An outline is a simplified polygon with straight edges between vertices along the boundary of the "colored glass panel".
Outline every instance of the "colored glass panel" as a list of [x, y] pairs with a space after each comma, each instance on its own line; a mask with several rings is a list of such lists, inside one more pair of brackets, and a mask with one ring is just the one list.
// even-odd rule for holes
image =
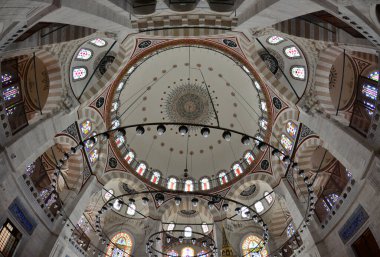
[[202, 178], [200, 181], [202, 191], [203, 190], [209, 190], [210, 188], [210, 182], [208, 178]]
[[123, 158], [128, 162], [126, 163], [131, 164], [132, 160], [133, 161], [135, 157], [135, 155], [133, 151], [129, 151], [128, 154]]
[[194, 185], [192, 180], [186, 180], [184, 186], [184, 191], [186, 192], [190, 192], [194, 190]]
[[292, 47], [288, 47], [284, 49], [284, 52], [287, 57], [292, 58], [296, 58], [301, 57], [299, 50], [294, 46], [290, 46]]
[[85, 138], [91, 133], [92, 129], [92, 124], [90, 120], [86, 120], [80, 124], [80, 130], [82, 134], [82, 137]]
[[378, 89], [373, 86], [365, 84], [362, 87], [362, 91], [363, 95], [364, 95], [369, 98], [373, 100], [376, 100], [377, 98], [378, 93]]
[[[243, 241], [242, 246], [242, 250], [243, 256], [256, 257], [264, 257], [268, 256], [268, 253], [265, 247], [264, 246], [263, 241], [258, 238], [258, 237], [254, 235], [250, 235]], [[262, 248], [261, 250], [259, 249]]]
[[295, 230], [292, 223], [290, 223], [287, 228], [287, 237], [289, 238], [293, 236], [295, 232]]
[[220, 172], [219, 175], [218, 174], [220, 184], [222, 185], [226, 183], [228, 183], [228, 179], [226, 173], [224, 172]]
[[379, 81], [379, 71], [374, 71], [376, 72], [373, 72], [367, 77], [377, 82]]
[[74, 80], [79, 80], [84, 79], [87, 75], [87, 69], [83, 67], [79, 67], [81, 68], [74, 68], [72, 74]]
[[266, 120], [262, 118], [262, 119], [259, 120], [259, 124], [260, 126], [263, 130], [267, 130], [267, 126], [268, 124], [267, 120]]
[[90, 41], [90, 42], [95, 45], [99, 47], [104, 47], [106, 45], [106, 41], [102, 39], [98, 38], [96, 38]]
[[196, 255], [199, 257], [208, 257], [208, 256], [206, 252], [202, 250], [203, 251], [201, 251]]
[[3, 86], [12, 83], [13, 76], [11, 74], [5, 73], [1, 75], [1, 82]]
[[186, 247], [182, 249], [181, 253], [181, 257], [191, 257], [195, 256], [195, 252], [193, 248], [189, 247]]
[[9, 101], [15, 98], [20, 94], [20, 90], [19, 90], [18, 86], [12, 86], [10, 87], [9, 87], [3, 90], [3, 98], [5, 101]]
[[158, 184], [159, 180], [161, 176], [161, 173], [157, 171], [154, 171], [153, 173], [150, 181], [155, 184]]
[[120, 147], [124, 144], [125, 140], [124, 136], [123, 136], [119, 134], [116, 136], [115, 142], [118, 147]]
[[283, 134], [282, 133], [280, 142], [281, 144], [286, 150], [291, 151], [293, 146], [293, 142], [285, 135]]
[[297, 135], [298, 127], [294, 122], [289, 121], [286, 126], [286, 130], [289, 135], [294, 139], [295, 139]]
[[146, 169], [146, 165], [144, 163], [140, 163], [136, 170], [136, 171], [139, 175], [143, 176], [144, 173]]
[[131, 238], [127, 233], [122, 232], [117, 234], [113, 237], [111, 241], [112, 243], [107, 247], [106, 256], [107, 257], [129, 257], [132, 252], [132, 246], [133, 246]]
[[269, 44], [276, 45], [284, 41], [285, 39], [281, 37], [277, 36], [272, 36], [268, 38], [267, 41]]
[[[192, 236], [192, 228], [188, 226], [184, 228], [184, 236], [188, 238]], [[193, 256], [192, 254], [191, 256]]]
[[88, 60], [92, 57], [92, 53], [91, 50], [83, 48], [78, 52], [78, 53], [76, 58], [80, 60]]
[[91, 165], [95, 164], [99, 157], [99, 154], [97, 149], [94, 149], [94, 150], [90, 152], [89, 157]]
[[235, 176], [238, 176], [243, 173], [243, 171], [240, 165], [239, 164], [235, 164], [234, 166], [233, 164], [233, 169]]
[[248, 164], [248, 165], [252, 164], [254, 160], [254, 156], [253, 156], [252, 152], [248, 151], [250, 152], [247, 152], [244, 156], [244, 158]]
[[304, 67], [302, 66], [293, 66], [291, 69], [291, 74], [294, 79], [303, 80], [305, 80], [306, 75], [306, 71]]
[[176, 190], [177, 186], [177, 179], [172, 177], [168, 179], [167, 188], [171, 190]]

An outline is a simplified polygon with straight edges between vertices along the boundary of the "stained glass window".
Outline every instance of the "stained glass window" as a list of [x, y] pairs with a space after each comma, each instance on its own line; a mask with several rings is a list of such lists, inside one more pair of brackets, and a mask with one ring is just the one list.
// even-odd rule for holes
[[87, 68], [83, 67], [77, 67], [75, 68], [74, 68], [72, 72], [72, 76], [74, 81], [85, 79], [87, 75]]
[[119, 127], [120, 125], [120, 121], [116, 119], [114, 120], [113, 120], [111, 124], [112, 124], [112, 129], [115, 129]]
[[117, 199], [116, 199], [113, 205], [113, 208], [118, 211], [121, 209], [122, 205], [122, 204], [121, 200]]
[[159, 180], [160, 180], [161, 174], [159, 171], [154, 171], [152, 174], [152, 176], [150, 180], [152, 183], [157, 184], [158, 184]]
[[178, 253], [176, 251], [172, 250], [171, 250], [167, 252], [167, 256], [170, 257], [178, 257]]
[[92, 124], [90, 120], [86, 120], [80, 124], [80, 130], [82, 134], [82, 137], [85, 138], [91, 133], [92, 129]]
[[286, 130], [289, 135], [294, 139], [295, 139], [297, 135], [298, 127], [294, 122], [290, 121], [289, 121], [286, 126]]
[[92, 56], [92, 51], [89, 49], [82, 48], [78, 53], [76, 59], [81, 60], [89, 60]]
[[379, 71], [374, 71], [376, 72], [373, 72], [367, 77], [377, 82], [379, 81]]
[[136, 170], [136, 171], [139, 175], [143, 176], [144, 173], [146, 169], [146, 165], [144, 163], [140, 163]]
[[181, 257], [190, 257], [195, 256], [195, 252], [193, 248], [189, 247], [184, 247], [181, 252]]
[[222, 185], [226, 183], [228, 183], [228, 179], [226, 173], [223, 171], [219, 173], [218, 176], [220, 184]]
[[249, 164], [248, 165], [252, 164], [254, 160], [254, 157], [251, 151], [248, 151], [244, 156], [245, 161]]
[[107, 44], [105, 40], [98, 38], [96, 38], [90, 41], [93, 45], [100, 47], [103, 47]]
[[12, 82], [13, 76], [11, 74], [5, 73], [1, 75], [1, 82], [3, 86], [6, 85], [10, 84]]
[[257, 213], [261, 213], [264, 209], [264, 207], [261, 201], [259, 201], [255, 203], [254, 206], [255, 209]]
[[241, 164], [237, 164], [237, 163], [233, 165], [233, 169], [235, 176], [238, 176], [243, 173], [243, 171], [240, 165]]
[[302, 56], [301, 55], [298, 49], [295, 46], [292, 46], [284, 48], [284, 54], [288, 57], [292, 59], [294, 58], [298, 58]]
[[184, 228], [184, 236], [189, 238], [190, 237], [192, 236], [192, 228], [189, 226], [188, 226]]
[[378, 89], [375, 87], [370, 85], [364, 84], [362, 87], [362, 91], [363, 95], [364, 95], [369, 98], [373, 100], [376, 100], [377, 99]]
[[99, 154], [97, 149], [95, 149], [89, 153], [89, 157], [91, 165], [95, 164], [99, 157]]
[[263, 130], [267, 130], [267, 127], [268, 123], [266, 119], [262, 118], [259, 120], [259, 124], [260, 126]]
[[333, 193], [331, 194], [330, 194], [326, 197], [325, 198], [327, 202], [331, 207], [335, 205], [335, 203], [339, 200], [339, 196], [337, 194]]
[[268, 192], [264, 192], [264, 196], [268, 204], [271, 204], [273, 200], [273, 199], [272, 195]]
[[196, 255], [199, 257], [208, 257], [207, 253], [203, 250], [201, 251]]
[[131, 164], [135, 157], [135, 155], [133, 151], [129, 151], [124, 158], [127, 162], [129, 164]]
[[[85, 145], [86, 152], [87, 151], [91, 151], [97, 142], [97, 138], [96, 137], [92, 138], [95, 140], [86, 140]], [[95, 136], [96, 134], [96, 132], [93, 132], [91, 136]]]
[[184, 191], [186, 192], [190, 192], [194, 190], [194, 186], [193, 181], [188, 179], [188, 180], [185, 181], [184, 186]]
[[282, 133], [280, 142], [281, 144], [286, 150], [291, 151], [293, 146], [293, 142], [285, 135], [283, 134]]
[[[242, 250], [243, 256], [252, 257], [264, 257], [268, 256], [268, 253], [266, 249], [262, 240], [256, 236], [254, 235], [250, 235], [246, 237], [242, 244]], [[262, 248], [261, 250], [260, 252], [260, 248]]]
[[287, 228], [287, 237], [289, 238], [293, 236], [295, 232], [295, 230], [292, 223], [290, 223]]
[[261, 101], [261, 109], [265, 112], [267, 112], [267, 106], [265, 101]]
[[256, 134], [255, 137], [255, 144], [259, 144], [261, 142], [259, 141], [264, 141], [263, 136], [260, 134]]
[[244, 218], [248, 218], [249, 216], [249, 209], [245, 206], [244, 205], [241, 209], [241, 217]]
[[201, 225], [203, 233], [207, 233], [209, 230], [208, 225], [206, 223], [202, 223], [202, 225]]
[[119, 103], [117, 102], [113, 102], [112, 105], [111, 110], [112, 112], [116, 111], [119, 107]]
[[20, 94], [20, 90], [19, 90], [18, 86], [12, 86], [10, 87], [9, 87], [3, 90], [3, 98], [5, 101], [9, 101], [15, 98]]
[[132, 246], [133, 246], [131, 238], [127, 233], [122, 232], [117, 234], [112, 238], [111, 242], [112, 242], [108, 247], [106, 253], [106, 257], [129, 257], [132, 252]]
[[113, 191], [112, 189], [107, 190], [108, 189], [104, 189], [107, 191], [106, 192], [104, 196], [105, 200], [107, 201], [112, 197], [114, 192]]
[[133, 216], [135, 215], [136, 209], [136, 205], [134, 203], [130, 202], [128, 205], [127, 212], [128, 215]]
[[291, 74], [294, 79], [301, 80], [305, 80], [306, 76], [306, 71], [305, 67], [301, 66], [295, 66], [291, 67]]
[[117, 136], [116, 134], [115, 142], [118, 147], [120, 147], [124, 144], [125, 140], [125, 137], [123, 135], [119, 134]]
[[210, 181], [209, 179], [205, 177], [206, 178], [203, 178], [200, 180], [201, 190], [209, 190], [210, 188]]
[[272, 36], [268, 38], [267, 41], [269, 44], [274, 45], [280, 44], [281, 42], [285, 41], [285, 39], [279, 36]]
[[168, 179], [167, 188], [170, 190], [176, 190], [177, 186], [177, 179], [173, 177], [171, 177]]

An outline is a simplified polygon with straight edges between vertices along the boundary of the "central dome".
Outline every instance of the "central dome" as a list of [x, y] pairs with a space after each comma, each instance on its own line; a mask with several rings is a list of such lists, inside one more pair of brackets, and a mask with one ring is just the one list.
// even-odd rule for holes
[[[129, 126], [136, 124], [152, 124], [144, 126], [145, 133], [139, 137], [134, 129], [127, 129], [124, 145], [117, 147], [116, 151], [121, 155], [122, 160], [130, 157], [125, 157], [128, 152], [132, 152], [137, 164], [129, 163], [135, 170], [142, 161], [149, 172], [159, 171], [161, 175], [161, 180], [170, 177], [182, 178], [184, 174], [184, 169], [187, 168], [189, 178], [196, 182], [206, 176], [211, 180], [218, 180], [218, 174], [222, 171], [229, 172], [234, 164], [241, 162], [247, 151], [251, 151], [255, 148], [253, 140], [250, 145], [242, 145], [240, 135], [232, 133], [231, 141], [224, 140], [222, 136], [223, 130], [234, 130], [253, 136], [258, 136], [263, 139], [268, 137], [269, 130], [268, 117], [270, 106], [265, 86], [259, 84], [250, 70], [242, 64], [246, 59], [234, 59], [230, 53], [202, 45], [178, 45], [161, 48], [139, 59], [115, 85], [112, 97], [111, 113], [110, 127]], [[199, 126], [188, 126], [189, 132], [186, 136], [180, 136], [178, 123], [194, 124]], [[166, 123], [166, 132], [161, 135], [157, 135], [156, 126], [151, 123]], [[200, 132], [202, 126], [208, 126], [221, 128], [211, 130], [207, 138], [203, 137]]]
[[212, 107], [208, 93], [204, 86], [197, 85], [191, 84], [184, 84], [173, 89], [169, 94], [166, 100], [165, 107], [166, 115], [169, 121], [174, 122], [185, 123], [204, 124], [208, 124], [210, 120], [214, 118]]

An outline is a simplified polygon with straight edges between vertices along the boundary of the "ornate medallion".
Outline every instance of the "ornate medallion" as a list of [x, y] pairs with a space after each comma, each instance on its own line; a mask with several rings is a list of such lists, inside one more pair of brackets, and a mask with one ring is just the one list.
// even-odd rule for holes
[[261, 167], [263, 170], [267, 170], [269, 167], [269, 161], [267, 160], [263, 160], [261, 163]]
[[223, 43], [228, 46], [231, 47], [237, 47], [237, 44], [233, 41], [229, 39], [223, 39]]
[[152, 42], [150, 40], [147, 40], [140, 42], [138, 46], [140, 48], [145, 48], [151, 45]]
[[276, 97], [273, 97], [273, 105], [274, 105], [276, 109], [280, 110], [282, 107], [282, 103], [280, 99]]
[[109, 159], [109, 166], [112, 168], [116, 168], [117, 164], [117, 162], [116, 158], [112, 157]]
[[101, 98], [98, 98], [96, 102], [96, 106], [97, 108], [101, 108], [103, 105], [105, 100], [104, 97], [99, 97]]

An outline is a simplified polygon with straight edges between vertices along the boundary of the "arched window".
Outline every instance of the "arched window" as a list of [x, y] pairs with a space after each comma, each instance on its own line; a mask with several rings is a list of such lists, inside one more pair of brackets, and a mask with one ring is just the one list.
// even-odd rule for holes
[[189, 247], [184, 247], [181, 252], [181, 257], [190, 257], [195, 256], [195, 252], [193, 248]]
[[249, 209], [245, 206], [244, 205], [241, 209], [241, 217], [244, 218], [249, 218]]
[[111, 112], [113, 112], [117, 110], [118, 110], [119, 106], [119, 102], [115, 101], [117, 102], [113, 102], [111, 105]]
[[371, 73], [368, 77], [369, 78], [377, 82], [379, 81], [379, 71], [375, 71]]
[[279, 36], [272, 36], [268, 38], [267, 41], [268, 43], [272, 45], [276, 45], [282, 43], [284, 40], [285, 42], [285, 39]]
[[285, 47], [283, 51], [284, 51], [284, 53], [288, 58], [293, 59], [300, 58], [301, 56], [301, 55], [298, 49], [294, 46], [288, 46], [290, 47]]
[[122, 205], [122, 201], [118, 199], [116, 199], [113, 205], [113, 208], [118, 211], [121, 209]]
[[158, 184], [159, 180], [160, 180], [161, 174], [159, 171], [154, 171], [152, 174], [152, 176], [150, 180], [152, 183], [157, 184]]
[[175, 227], [175, 223], [174, 222], [170, 222], [170, 224], [168, 226], [167, 230], [169, 231], [173, 231], [173, 230]]
[[258, 144], [261, 142], [259, 141], [264, 141], [263, 136], [260, 134], [256, 134], [255, 137], [255, 143]]
[[268, 204], [271, 204], [273, 200], [273, 199], [272, 195], [268, 192], [264, 192], [264, 196]]
[[295, 232], [295, 230], [292, 223], [290, 223], [287, 228], [287, 237], [289, 238], [293, 236]]
[[143, 176], [145, 172], [146, 168], [146, 164], [142, 163], [141, 162], [137, 168], [136, 167], [136, 171], [139, 175]]
[[210, 180], [206, 177], [205, 177], [200, 180], [201, 190], [209, 190], [210, 188]]
[[120, 125], [120, 121], [116, 119], [112, 121], [111, 126], [112, 124], [112, 129], [115, 129], [119, 127]]
[[132, 202], [131, 201], [128, 205], [127, 212], [128, 215], [133, 216], [135, 215], [136, 209], [136, 205]]
[[[96, 144], [97, 143], [97, 139], [98, 138], [94, 137], [94, 140], [86, 140], [85, 143], [85, 150], [87, 151], [91, 151]], [[94, 132], [90, 135], [93, 136], [94, 136], [98, 133]]]
[[222, 185], [228, 183], [228, 178], [226, 172], [222, 171], [223, 172], [219, 172], [218, 176], [219, 180], [219, 183]]
[[293, 143], [286, 135], [282, 134], [281, 133], [281, 137], [280, 142], [283, 147], [288, 151], [291, 151], [293, 146]]
[[261, 109], [262, 111], [267, 112], [267, 105], [265, 101], [261, 101], [260, 103]]
[[117, 234], [113, 237], [111, 241], [112, 243], [107, 247], [106, 256], [107, 257], [129, 257], [132, 252], [132, 248], [133, 246], [131, 238], [127, 233], [122, 232]]
[[[268, 256], [268, 253], [265, 247], [264, 246], [263, 240], [260, 240], [257, 236], [250, 234], [252, 235], [248, 235], [243, 241], [242, 246], [242, 254], [243, 256], [252, 257], [264, 257]], [[262, 250], [260, 252], [259, 250], [262, 246]]]
[[292, 77], [297, 80], [303, 80], [301, 81], [305, 80], [306, 76], [306, 70], [304, 66], [292, 66], [290, 70], [291, 74]]
[[240, 165], [240, 164], [237, 163], [233, 165], [233, 170], [236, 177], [243, 173], [243, 171]]
[[86, 78], [88, 73], [86, 67], [74, 67], [72, 73], [72, 77], [74, 81], [82, 80]]
[[203, 250], [201, 250], [197, 255], [197, 257], [208, 257], [207, 253]]
[[99, 157], [99, 154], [98, 149], [96, 149], [92, 150], [89, 154], [89, 157], [88, 155], [91, 165], [95, 164]]
[[192, 235], [192, 228], [189, 226], [188, 226], [184, 228], [184, 237], [190, 238]]
[[131, 164], [135, 157], [135, 155], [133, 151], [131, 149], [126, 155], [124, 158], [124, 160], [126, 160], [128, 164]]
[[171, 250], [167, 252], [167, 256], [170, 257], [178, 257], [178, 253], [176, 251], [172, 250]]
[[194, 184], [192, 180], [189, 179], [185, 181], [184, 186], [184, 191], [186, 192], [190, 192], [194, 190]]
[[117, 134], [115, 138], [115, 142], [118, 147], [120, 147], [124, 144], [125, 140], [125, 137], [123, 135], [119, 134]]
[[254, 81], [254, 82], [256, 89], [260, 91], [261, 89], [261, 88], [260, 84], [256, 81]]
[[290, 121], [288, 121], [286, 126], [286, 130], [288, 134], [289, 135], [294, 139], [295, 139], [297, 135], [298, 127], [294, 122]]
[[176, 190], [177, 188], [177, 179], [173, 177], [170, 177], [168, 180], [167, 184], [167, 188], [170, 190]]
[[84, 139], [91, 133], [92, 129], [92, 124], [90, 120], [87, 120], [83, 121], [80, 125], [80, 129], [82, 136], [83, 140]]
[[262, 213], [260, 212], [264, 211], [264, 207], [261, 201], [259, 201], [255, 203], [254, 206], [255, 209], [257, 213]]
[[244, 158], [248, 165], [251, 165], [253, 162], [255, 160], [253, 155], [251, 151], [248, 151], [244, 156]]
[[266, 119], [264, 118], [260, 118], [259, 123], [260, 127], [264, 130], [267, 130], [267, 127], [268, 123]]
[[91, 39], [90, 43], [98, 47], [102, 47], [106, 46], [107, 42], [105, 40], [98, 38], [96, 38], [92, 40]]
[[92, 56], [93, 55], [92, 50], [84, 48], [83, 48], [81, 49], [80, 49], [76, 57], [77, 60], [89, 60]]
[[208, 225], [206, 223], [202, 223], [202, 225], [201, 225], [203, 233], [207, 233], [209, 230]]
[[104, 189], [106, 192], [104, 196], [105, 200], [108, 201], [113, 195], [114, 191], [112, 189], [106, 190], [108, 189]]

